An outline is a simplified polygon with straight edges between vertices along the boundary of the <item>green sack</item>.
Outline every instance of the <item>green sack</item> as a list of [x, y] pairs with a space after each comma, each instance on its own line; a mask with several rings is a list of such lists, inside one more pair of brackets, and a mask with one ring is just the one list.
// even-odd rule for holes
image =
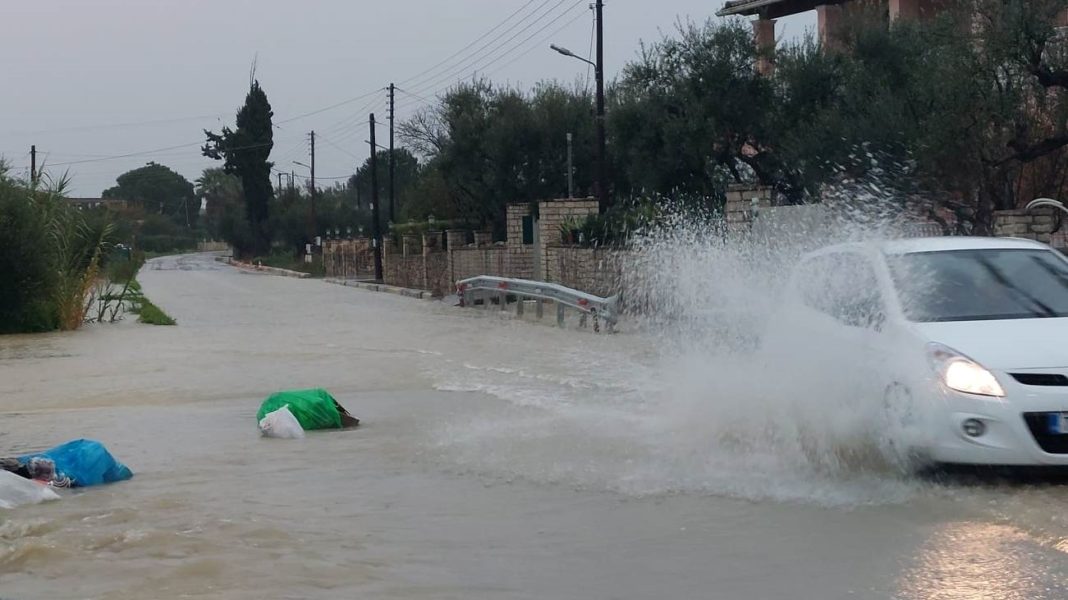
[[284, 391], [273, 394], [264, 401], [257, 414], [257, 421], [261, 420], [268, 414], [288, 405], [290, 410], [305, 430], [342, 429], [341, 415], [335, 400], [328, 392], [322, 389], [304, 390]]

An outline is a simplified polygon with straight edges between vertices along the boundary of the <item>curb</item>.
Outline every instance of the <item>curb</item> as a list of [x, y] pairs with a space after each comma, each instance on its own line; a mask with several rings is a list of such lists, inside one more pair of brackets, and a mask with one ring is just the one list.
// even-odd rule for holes
[[422, 300], [434, 300], [432, 292], [425, 290], [397, 287], [378, 283], [339, 279], [328, 278], [322, 280], [326, 283], [361, 289], [367, 291], [393, 294], [405, 297]]
[[235, 260], [231, 258], [226, 261], [230, 265], [243, 270], [297, 278], [310, 278], [311, 274], [268, 266], [254, 265], [250, 263]]

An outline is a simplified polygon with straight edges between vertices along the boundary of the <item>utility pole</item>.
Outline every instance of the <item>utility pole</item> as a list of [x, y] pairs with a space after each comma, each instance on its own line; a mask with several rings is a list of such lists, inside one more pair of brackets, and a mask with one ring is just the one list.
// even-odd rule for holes
[[32, 187], [36, 187], [37, 182], [36, 157], [36, 146], [31, 144], [31, 169], [30, 173], [31, 185]]
[[316, 227], [316, 198], [317, 192], [315, 178], [315, 132], [311, 130], [310, 135], [311, 162], [310, 165], [310, 197], [308, 219], [308, 232], [309, 244], [314, 242]]
[[374, 112], [369, 117], [370, 131], [370, 146], [371, 152], [370, 159], [371, 181], [372, 235], [372, 243], [374, 251], [374, 258], [375, 280], [381, 282], [383, 279], [382, 240], [380, 225], [380, 213], [377, 174], [377, 148], [375, 133], [376, 124]]
[[[390, 107], [389, 118], [389, 194], [390, 203], [389, 214], [389, 219], [391, 223], [395, 223], [395, 206], [396, 202], [395, 193], [395, 168], [394, 145], [395, 98], [395, 85], [390, 82], [389, 91], [389, 103]], [[372, 148], [372, 153], [376, 150]]]
[[569, 199], [574, 198], [573, 189], [573, 176], [574, 172], [573, 167], [573, 134], [569, 131], [566, 135], [567, 143], [567, 174], [568, 196]]
[[605, 212], [609, 205], [608, 187], [606, 172], [606, 148], [604, 78], [603, 0], [596, 0], [595, 4], [596, 16], [596, 75], [597, 113], [596, 117], [597, 135], [597, 194], [600, 212]]

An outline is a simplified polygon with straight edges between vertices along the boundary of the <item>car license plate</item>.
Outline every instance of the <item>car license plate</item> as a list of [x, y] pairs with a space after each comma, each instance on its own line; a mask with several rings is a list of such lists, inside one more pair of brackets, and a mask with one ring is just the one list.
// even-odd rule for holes
[[1049, 413], [1047, 417], [1048, 419], [1048, 429], [1051, 434], [1057, 434], [1061, 435], [1068, 434], [1068, 413], [1064, 412], [1060, 412], [1058, 413]]

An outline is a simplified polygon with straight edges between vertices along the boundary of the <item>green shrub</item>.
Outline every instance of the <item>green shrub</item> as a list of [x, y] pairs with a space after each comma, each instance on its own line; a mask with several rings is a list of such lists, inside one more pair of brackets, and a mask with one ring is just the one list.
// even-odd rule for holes
[[140, 315], [138, 321], [141, 323], [163, 326], [173, 326], [177, 324], [175, 320], [145, 297], [141, 302], [139, 311]]

